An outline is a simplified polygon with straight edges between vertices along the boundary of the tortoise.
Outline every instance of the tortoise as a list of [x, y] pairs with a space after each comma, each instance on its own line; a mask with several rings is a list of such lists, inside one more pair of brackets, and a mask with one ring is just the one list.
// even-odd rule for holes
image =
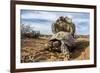
[[61, 31], [57, 33], [52, 36], [49, 41], [46, 45], [46, 49], [47, 48], [51, 50], [56, 49], [61, 51], [64, 55], [69, 56], [70, 56], [71, 52], [70, 54], [70, 50], [74, 45], [75, 47], [75, 40], [71, 34], [72, 33]]
[[57, 21], [53, 23], [52, 26], [52, 31], [54, 34], [60, 32], [58, 31], [63, 31], [71, 33], [71, 34], [74, 38], [75, 30], [75, 25], [72, 21], [72, 19], [66, 16], [66, 17], [61, 16], [56, 20]]

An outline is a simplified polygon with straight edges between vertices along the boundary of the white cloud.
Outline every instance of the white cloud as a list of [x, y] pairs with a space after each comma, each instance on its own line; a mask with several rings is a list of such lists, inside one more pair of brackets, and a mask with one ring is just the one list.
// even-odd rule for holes
[[47, 24], [36, 23], [34, 22], [26, 22], [23, 24], [28, 25], [29, 25], [34, 29], [32, 30], [39, 31], [43, 34], [52, 34], [51, 26], [52, 25], [47, 23]]
[[40, 19], [52, 21], [58, 17], [56, 15], [49, 12], [33, 12], [29, 11], [31, 12], [23, 13], [21, 16], [21, 18], [24, 19]]
[[81, 18], [78, 18], [71, 20], [76, 23], [88, 22], [89, 22], [89, 19], [84, 19], [86, 18], [82, 19], [83, 18], [79, 19]]

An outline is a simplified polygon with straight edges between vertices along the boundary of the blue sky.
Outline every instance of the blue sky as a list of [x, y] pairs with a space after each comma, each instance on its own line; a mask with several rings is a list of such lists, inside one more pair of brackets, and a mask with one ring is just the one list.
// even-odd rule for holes
[[39, 31], [43, 34], [52, 34], [52, 30], [51, 27], [52, 23], [54, 23], [57, 19], [58, 17], [62, 16], [66, 17], [65, 16], [71, 17], [69, 18], [72, 18], [72, 22], [75, 24], [76, 28], [76, 34], [86, 35], [89, 34], [90, 26], [90, 21], [89, 23], [90, 18], [90, 14], [89, 13], [79, 12], [81, 13], [77, 12], [72, 12], [58, 11], [50, 11], [36, 10], [23, 10], [22, 8], [21, 13], [21, 24], [30, 25], [34, 28], [32, 29]]

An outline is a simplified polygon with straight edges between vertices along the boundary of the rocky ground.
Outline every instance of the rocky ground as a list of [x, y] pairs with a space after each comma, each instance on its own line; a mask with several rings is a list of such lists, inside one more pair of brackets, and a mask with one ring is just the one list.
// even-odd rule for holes
[[[32, 39], [27, 38], [25, 39], [21, 39], [21, 63], [37, 62], [41, 62], [52, 61], [62, 61], [67, 60], [65, 56], [60, 52], [54, 51], [49, 51], [45, 49], [44, 48], [44, 44], [48, 42], [48, 39], [46, 38], [33, 39], [31, 38]], [[89, 52], [90, 48], [89, 50], [89, 39], [87, 38], [79, 38], [77, 39], [76, 40], [76, 45], [72, 52], [71, 57], [69, 61], [72, 60], [84, 60], [89, 59], [90, 50]]]

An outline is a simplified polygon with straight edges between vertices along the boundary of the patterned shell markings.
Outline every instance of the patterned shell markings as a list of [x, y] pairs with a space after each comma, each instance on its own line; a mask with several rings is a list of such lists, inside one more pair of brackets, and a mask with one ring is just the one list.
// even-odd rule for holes
[[71, 18], [61, 16], [61, 17], [58, 18], [55, 23], [52, 24], [52, 31], [54, 34], [59, 32], [60, 31], [68, 32], [72, 34], [73, 38], [74, 37], [75, 31], [75, 24], [73, 23]]

